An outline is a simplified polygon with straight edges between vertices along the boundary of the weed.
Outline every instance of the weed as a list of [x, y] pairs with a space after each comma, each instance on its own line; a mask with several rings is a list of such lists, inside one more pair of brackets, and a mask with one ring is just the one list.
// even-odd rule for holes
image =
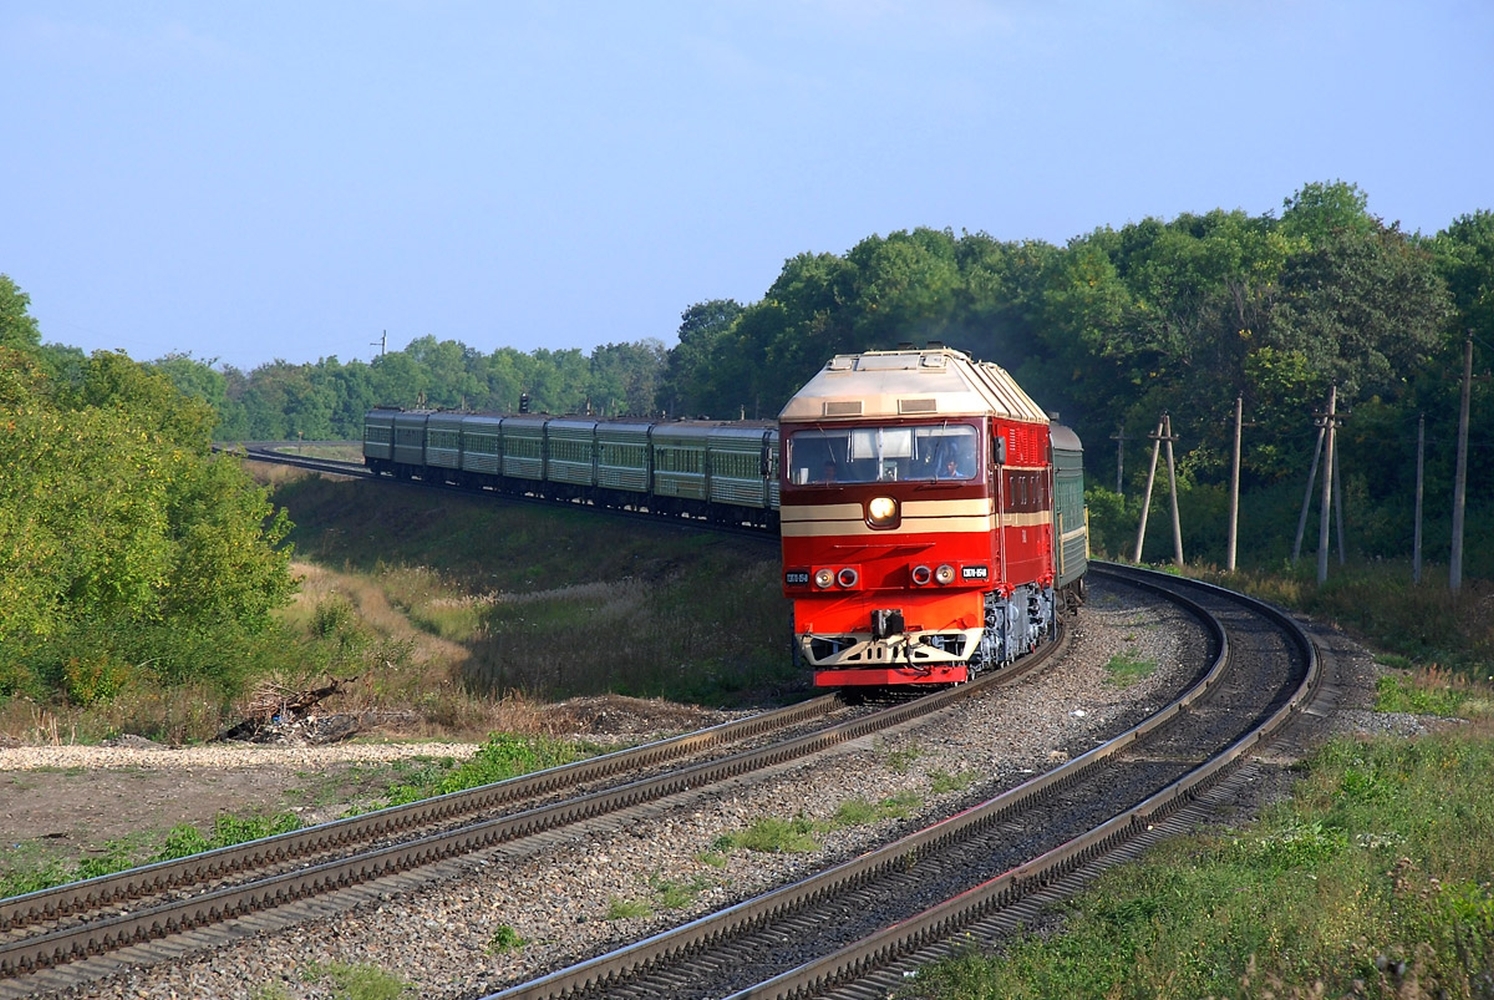
[[858, 797], [842, 802], [833, 817], [831, 825], [843, 827], [864, 825], [889, 818], [906, 818], [923, 803], [915, 793], [906, 792], [872, 803]]
[[655, 876], [649, 880], [649, 886], [653, 893], [656, 904], [660, 909], [673, 910], [682, 909], [692, 904], [699, 893], [710, 887], [710, 881], [698, 877], [687, 882], [679, 882], [665, 879]]
[[634, 900], [627, 900], [614, 896], [609, 898], [605, 919], [611, 921], [643, 917], [652, 915], [652, 907], [646, 902]]
[[1383, 712], [1400, 712], [1448, 717], [1457, 717], [1469, 698], [1467, 691], [1457, 689], [1450, 678], [1432, 669], [1410, 677], [1387, 674], [1380, 677], [1376, 683], [1375, 710]]
[[737, 848], [763, 853], [806, 853], [818, 849], [819, 844], [814, 835], [814, 826], [805, 818], [801, 816], [793, 819], [766, 817], [758, 820], [744, 830], [718, 837], [712, 844], [712, 851], [724, 853]]
[[953, 775], [939, 770], [931, 770], [928, 775], [931, 782], [931, 794], [938, 795], [953, 791], [962, 791], [969, 787], [975, 780], [977, 776], [975, 772], [969, 771], [963, 771]]
[[528, 942], [519, 935], [510, 925], [505, 924], [499, 926], [488, 942], [486, 951], [491, 955], [506, 954], [522, 949]]
[[370, 964], [314, 963], [301, 973], [308, 982], [331, 980], [338, 990], [338, 1000], [395, 1000], [414, 991], [413, 985], [376, 966]]
[[1113, 655], [1104, 668], [1108, 675], [1107, 682], [1115, 686], [1123, 688], [1128, 687], [1140, 680], [1152, 675], [1158, 664], [1153, 660], [1143, 659], [1136, 656], [1133, 650]]
[[923, 751], [920, 745], [916, 743], [911, 743], [906, 746], [895, 748], [882, 744], [876, 748], [884, 757], [885, 765], [896, 774], [906, 774], [914, 761], [923, 755]]

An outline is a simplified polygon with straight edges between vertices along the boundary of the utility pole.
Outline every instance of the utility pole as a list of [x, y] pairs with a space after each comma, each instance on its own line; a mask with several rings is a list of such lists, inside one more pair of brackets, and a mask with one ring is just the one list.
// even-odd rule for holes
[[1124, 444], [1126, 440], [1124, 421], [1119, 424], [1118, 433], [1110, 435], [1112, 439], [1117, 441], [1117, 462], [1116, 491], [1119, 496], [1124, 497]]
[[1461, 589], [1464, 536], [1464, 518], [1466, 495], [1467, 461], [1472, 373], [1473, 333], [1470, 328], [1465, 339], [1465, 351], [1456, 457], [1449, 584], [1451, 593], [1458, 594]]
[[1173, 445], [1176, 438], [1172, 433], [1170, 423], [1170, 415], [1164, 413], [1165, 434], [1171, 501], [1171, 514], [1174, 542], [1174, 561], [1176, 566], [1183, 567], [1184, 561], [1181, 534]]
[[382, 332], [381, 340], [376, 342], [372, 342], [370, 346], [380, 346], [380, 351], [379, 353], [381, 357], [387, 352], [387, 329]]
[[1236, 570], [1241, 449], [1243, 418], [1243, 398], [1238, 395], [1236, 401], [1232, 461], [1226, 571], [1232, 573]]
[[1310, 468], [1309, 478], [1299, 519], [1292, 555], [1292, 563], [1294, 564], [1299, 560], [1314, 485], [1321, 456], [1326, 430], [1324, 423], [1318, 422], [1319, 431]]
[[1154, 442], [1145, 489], [1133, 559], [1136, 564], [1141, 562], [1157, 463], [1160, 451], [1160, 444], [1164, 426], [1165, 414], [1164, 419], [1160, 419], [1156, 430], [1150, 436]]
[[1320, 517], [1320, 533], [1318, 542], [1317, 581], [1319, 587], [1326, 582], [1328, 562], [1329, 533], [1332, 499], [1332, 484], [1334, 476], [1334, 458], [1336, 439], [1335, 429], [1336, 409], [1336, 383], [1330, 389], [1328, 409], [1325, 423], [1326, 435], [1326, 445], [1324, 459], [1324, 481], [1322, 491]]
[[1413, 584], [1420, 584], [1422, 572], [1422, 543], [1425, 439], [1425, 414], [1421, 413], [1418, 420], [1417, 457], [1417, 467], [1415, 498], [1415, 519], [1413, 549]]
[[1156, 430], [1150, 436], [1154, 443], [1133, 560], [1140, 564], [1142, 554], [1157, 463], [1161, 446], [1166, 443], [1170, 484], [1171, 510], [1174, 544], [1174, 563], [1181, 567], [1183, 563], [1183, 557], [1173, 444], [1178, 439], [1171, 433], [1170, 416], [1165, 410]]

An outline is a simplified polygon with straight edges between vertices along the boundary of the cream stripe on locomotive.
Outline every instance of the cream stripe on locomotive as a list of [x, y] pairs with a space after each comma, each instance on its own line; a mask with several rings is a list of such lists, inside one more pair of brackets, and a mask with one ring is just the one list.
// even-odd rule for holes
[[[903, 534], [952, 533], [988, 533], [995, 530], [998, 522], [989, 499], [949, 501], [911, 501], [904, 504], [900, 525], [895, 528], [874, 529], [866, 524], [864, 510], [860, 504], [839, 504], [781, 508], [781, 535], [791, 537], [819, 537], [843, 535], [885, 536]], [[998, 520], [1005, 528], [1023, 528], [1052, 524], [1051, 511], [1007, 513]]]

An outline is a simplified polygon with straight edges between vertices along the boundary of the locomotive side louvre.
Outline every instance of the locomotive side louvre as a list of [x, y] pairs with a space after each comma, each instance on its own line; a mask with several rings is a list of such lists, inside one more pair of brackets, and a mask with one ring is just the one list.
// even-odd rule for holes
[[796, 395], [779, 415], [783, 474], [780, 512], [785, 594], [793, 599], [796, 654], [814, 669], [817, 686], [966, 681], [973, 669], [1002, 664], [1029, 650], [1051, 633], [1055, 611], [1054, 483], [1049, 418], [999, 366], [975, 362], [962, 353], [940, 347], [836, 356]]

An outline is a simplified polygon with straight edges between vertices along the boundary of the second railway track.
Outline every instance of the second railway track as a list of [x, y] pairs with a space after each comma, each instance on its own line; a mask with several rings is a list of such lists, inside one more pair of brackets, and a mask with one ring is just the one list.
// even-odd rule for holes
[[1080, 866], [1153, 828], [1240, 763], [1258, 742], [1268, 738], [1308, 704], [1319, 676], [1316, 650], [1300, 626], [1265, 605], [1215, 588], [1125, 571], [1132, 584], [1154, 588], [1191, 607], [1208, 626], [1215, 657], [1208, 671], [1181, 697], [1134, 728], [1058, 768], [955, 816], [825, 872], [630, 946], [496, 994], [504, 1000], [567, 996], [668, 997], [813, 997], [842, 987], [847, 996], [883, 996], [898, 979], [878, 980], [887, 967], [993, 919]]
[[968, 686], [886, 705], [849, 706], [835, 694], [717, 727], [523, 777], [191, 857], [0, 901], [0, 997], [25, 996], [35, 985], [33, 974], [55, 970], [46, 980], [83, 979], [87, 970], [69, 970], [71, 963], [305, 900], [600, 817], [774, 767], [895, 726], [1038, 669], [1062, 646], [1057, 644], [1009, 669]]
[[[19, 972], [9, 978], [0, 978], [0, 997], [9, 996], [25, 996], [36, 991], [60, 987], [71, 969], [80, 975], [100, 975], [100, 970], [105, 970], [112, 962], [115, 968], [131, 961], [139, 961], [141, 958], [131, 958], [131, 954], [151, 952], [153, 947], [155, 955], [165, 954], [170, 951], [170, 943], [167, 939], [167, 949], [162, 949], [147, 945], [143, 951], [139, 948], [126, 949], [122, 952], [115, 952], [115, 957], [110, 960], [85, 960], [78, 963], [67, 963], [50, 972], [43, 972], [38, 975], [31, 975], [31, 973]], [[1197, 756], [1197, 752], [1191, 753], [1185, 752], [1177, 746], [1164, 740], [1160, 743], [1138, 743], [1138, 746], [1128, 750], [1131, 759], [1126, 767], [1133, 771], [1155, 771], [1159, 768], [1176, 767], [1186, 767], [1186, 758], [1190, 756]], [[764, 969], [755, 976], [749, 976], [745, 979], [738, 975], [733, 984], [728, 987], [717, 983], [717, 991], [733, 988], [745, 983], [747, 979], [753, 979], [754, 983], [766, 980], [778, 975], [783, 975], [804, 965], [806, 961], [826, 961], [825, 955], [814, 956], [797, 952], [784, 961], [780, 959], [777, 970]], [[908, 901], [907, 906], [917, 911], [917, 913], [906, 913], [900, 916], [891, 916], [890, 921], [893, 925], [900, 921], [918, 921], [926, 918], [926, 909], [918, 909], [923, 906], [918, 900], [929, 901], [936, 895], [940, 895], [943, 889], [904, 889], [898, 888], [895, 895], [905, 895]], [[901, 954], [908, 948], [907, 943], [883, 943], [874, 947], [880, 949], [882, 957], [869, 963], [864, 957], [853, 960], [849, 967], [862, 970], [855, 975], [862, 975], [873, 966], [885, 966], [892, 955]], [[1027, 826], [1050, 827], [1048, 821], [1038, 822], [1031, 818], [1032, 813], [1026, 813], [1029, 818], [1024, 821], [1018, 816], [1013, 820], [1014, 814], [1001, 816], [990, 822], [998, 829], [998, 833], [994, 834], [997, 843], [1011, 842], [1011, 840], [1019, 840], [1011, 836], [1011, 822], [1024, 822]], [[1021, 874], [1014, 876], [1008, 871], [995, 871], [989, 868], [984, 872], [998, 880], [1005, 876], [1009, 880], [1027, 880], [1038, 879], [1033, 885], [1040, 885], [1047, 882], [1058, 876], [1054, 874], [1038, 877], [1036, 870], [1029, 870], [1021, 864], [1016, 864], [1017, 871]], [[847, 904], [846, 900], [853, 897], [841, 897], [841, 906], [844, 910], [848, 905], [860, 919], [868, 915], [877, 915], [880, 909], [877, 904], [858, 901]], [[469, 988], [465, 991], [454, 988], [450, 990], [434, 990], [430, 996], [471, 997], [477, 996], [488, 991], [480, 989], [481, 979], [477, 979], [478, 988]], [[914, 848], [914, 851], [923, 853], [914, 855], [920, 861], [913, 867], [920, 868], [934, 868], [934, 855], [928, 853], [928, 848]], [[441, 836], [448, 836], [473, 837], [472, 832], [462, 833], [463, 828], [468, 828], [470, 824], [463, 824], [459, 821], [450, 821], [448, 825], [448, 833]], [[970, 865], [954, 862], [948, 866], [958, 873], [965, 872], [955, 877], [964, 877], [970, 879], [972, 869]], [[831, 976], [823, 970], [807, 974], [824, 981], [840, 978], [845, 974], [837, 971]], [[633, 992], [639, 996], [650, 996], [650, 989], [642, 982], [636, 982]], [[1271, 699], [1269, 698], [1256, 709], [1255, 716], [1270, 714]], [[979, 919], [989, 919], [989, 916], [961, 916], [956, 922], [967, 925], [971, 921], [979, 921]], [[741, 967], [748, 967], [751, 963], [744, 963], [733, 958], [727, 964], [736, 972], [740, 972]], [[1242, 689], [1260, 689], [1265, 687], [1260, 684], [1258, 679], [1243, 682]], [[667, 988], [661, 994], [654, 991], [653, 996], [677, 996], [677, 984]], [[937, 937], [937, 934], [930, 934], [925, 930], [919, 930], [914, 936], [918, 940], [928, 940], [932, 937]], [[1060, 779], [1056, 776], [1046, 780], [1050, 783], [1057, 783], [1067, 789], [1070, 779]], [[856, 933], [847, 929], [841, 936], [848, 947], [854, 943], [849, 941], [850, 937], [856, 937]], [[1248, 633], [1252, 628], [1264, 635], [1267, 630], [1257, 622], [1255, 626], [1243, 626]], [[1092, 803], [1088, 803], [1080, 812], [1084, 810], [1094, 813], [1097, 809], [1104, 813], [1103, 807], [1099, 807]], [[1213, 709], [1213, 713], [1222, 720], [1226, 717], [1233, 717], [1233, 713]], [[514, 812], [515, 806], [496, 806], [495, 808], [510, 815]], [[88, 922], [108, 922], [115, 918], [101, 919], [97, 915], [86, 918]], [[943, 839], [947, 833], [947, 829], [937, 834], [928, 834], [933, 840]], [[505, 850], [492, 857], [512, 858], [516, 856]], [[1196, 719], [1201, 719], [1209, 713], [1178, 713], [1182, 714], [1189, 714]], [[1030, 850], [1025, 853], [1030, 855], [1039, 849], [1041, 845], [1029, 845]], [[907, 867], [907, 855], [903, 855], [905, 859], [892, 867]], [[947, 921], [946, 916], [938, 916], [938, 918], [929, 918], [940, 924]], [[988, 849], [984, 848], [973, 848], [977, 855], [985, 854]], [[374, 873], [365, 860], [365, 868], [368, 868], [368, 874], [359, 877], [367, 877]], [[800, 915], [799, 921], [806, 919], [813, 924], [813, 917]], [[699, 789], [699, 782], [693, 779], [690, 785], [694, 789]], [[496, 816], [490, 816], [482, 822], [496, 822]], [[1010, 892], [1010, 885], [1008, 888], [1000, 889], [995, 893], [1000, 895], [1004, 892]], [[795, 931], [791, 937], [801, 937], [805, 935], [801, 931]], [[604, 828], [608, 825], [616, 825], [618, 821], [604, 821]], [[870, 747], [871, 738], [867, 737], [863, 743]], [[25, 937], [20, 929], [22, 924], [18, 924], [18, 936]], [[659, 765], [663, 770], [668, 771], [669, 764]], [[736, 909], [747, 905], [746, 900], [742, 903], [738, 903]], [[1007, 813], [1011, 813], [1010, 804], [1006, 807], [1002, 807]], [[159, 931], [153, 931], [145, 936], [151, 937]], [[584, 837], [595, 837], [597, 834], [584, 834]], [[406, 880], [404, 889], [409, 889], [410, 883]], [[832, 924], [839, 925], [844, 921], [832, 921]], [[196, 894], [203, 895], [202, 889], [197, 889]], [[625, 825], [639, 821], [623, 821]], [[998, 862], [991, 862], [997, 867], [1002, 867]], [[130, 996], [134, 996], [135, 990], [130, 990]], [[1109, 782], [1109, 779], [1100, 779], [1104, 783]], [[545, 996], [545, 994], [539, 993], [532, 996]], [[1147, 614], [1147, 617], [1155, 617], [1155, 614]], [[517, 979], [509, 979], [509, 982], [517, 982]], [[1070, 806], [1070, 812], [1074, 812], [1074, 807]], [[365, 892], [365, 898], [369, 898], [368, 892]], [[983, 904], [988, 910], [990, 904]], [[1140, 714], [1142, 710], [1138, 709], [1136, 713]], [[126, 908], [133, 910], [133, 905]], [[182, 954], [181, 949], [175, 954]], [[615, 974], [608, 972], [608, 977]], [[1162, 737], [1151, 737], [1155, 740]], [[559, 843], [551, 839], [551, 843]], [[161, 922], [157, 917], [157, 925]], [[479, 845], [477, 849], [484, 849]], [[503, 864], [510, 864], [506, 860]], [[871, 898], [875, 898], [874, 891]], [[379, 885], [374, 882], [370, 885]], [[970, 804], [975, 804], [973, 799]], [[1218, 734], [1215, 734], [1218, 742]], [[1079, 798], [1085, 798], [1084, 794]], [[524, 809], [520, 805], [519, 810]], [[920, 892], [924, 892], [921, 898]], [[884, 912], [882, 916], [888, 916]], [[467, 898], [464, 894], [462, 898]]]

